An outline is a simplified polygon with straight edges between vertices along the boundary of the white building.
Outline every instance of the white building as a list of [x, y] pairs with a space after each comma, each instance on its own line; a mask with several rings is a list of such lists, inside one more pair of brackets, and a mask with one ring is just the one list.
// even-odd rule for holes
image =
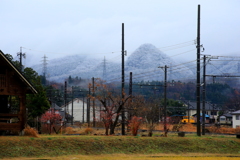
[[[72, 107], [73, 109], [73, 120], [74, 122], [79, 121], [77, 122], [82, 122], [86, 123], [87, 121], [87, 99], [86, 97], [81, 99], [80, 98], [76, 98], [72, 101], [68, 102], [66, 105], [66, 112], [70, 115], [72, 115]], [[96, 121], [98, 121], [100, 117], [99, 106], [95, 105], [95, 115]], [[91, 101], [90, 108], [90, 122], [94, 121], [93, 120], [93, 108], [92, 103]], [[65, 105], [63, 105], [62, 108], [65, 109]]]
[[240, 110], [230, 113], [232, 114], [232, 127], [235, 128], [240, 127]]

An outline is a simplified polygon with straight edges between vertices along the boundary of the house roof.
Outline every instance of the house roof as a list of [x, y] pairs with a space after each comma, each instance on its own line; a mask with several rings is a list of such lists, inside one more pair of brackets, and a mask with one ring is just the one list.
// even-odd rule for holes
[[63, 109], [59, 107], [56, 103], [52, 103], [51, 106], [52, 109], [58, 110], [62, 110]]
[[[189, 109], [192, 110], [196, 110], [197, 108], [197, 103], [193, 101], [189, 101], [187, 102], [183, 102], [187, 105], [189, 105]], [[215, 105], [210, 103], [205, 103], [205, 110], [220, 110], [217, 106], [213, 106]], [[202, 110], [202, 108], [203, 103], [202, 102], [200, 104]]]
[[[95, 106], [97, 106], [102, 105], [100, 101], [96, 99], [95, 102]], [[73, 98], [73, 102], [77, 101], [81, 101], [82, 104], [83, 100], [79, 98], [75, 98], [74, 100]], [[72, 104], [72, 100], [70, 101], [66, 104], [66, 107], [67, 106]], [[94, 105], [93, 104], [92, 100], [90, 100], [90, 106]], [[84, 103], [87, 103], [87, 97], [85, 97]], [[64, 103], [61, 107], [61, 108], [64, 107], [65, 107], [65, 104]]]
[[33, 93], [37, 93], [37, 91], [32, 85], [24, 76], [24, 75], [20, 73], [18, 69], [13, 64], [4, 54], [0, 49], [0, 57], [1, 57], [6, 61], [8, 66], [14, 70], [22, 81], [25, 83], [29, 90]]
[[227, 117], [232, 117], [231, 113], [227, 113], [225, 114], [221, 115]]
[[[83, 102], [83, 101], [82, 99], [76, 98], [74, 99], [73, 100], [73, 102], [78, 101], [79, 101]], [[71, 101], [69, 101], [66, 105], [67, 106], [72, 104], [72, 101], [71, 99]], [[61, 108], [64, 107], [65, 107], [65, 104], [64, 103], [61, 107]], [[85, 103], [87, 103], [87, 98], [85, 98], [85, 102], [84, 100]]]
[[233, 115], [240, 115], [240, 110], [236, 111], [231, 113]]
[[[211, 117], [209, 115], [205, 114], [205, 117], [207, 118]], [[197, 116], [197, 114], [193, 114], [195, 115], [191, 115], [193, 116]], [[202, 113], [200, 113], [200, 116], [202, 116]]]

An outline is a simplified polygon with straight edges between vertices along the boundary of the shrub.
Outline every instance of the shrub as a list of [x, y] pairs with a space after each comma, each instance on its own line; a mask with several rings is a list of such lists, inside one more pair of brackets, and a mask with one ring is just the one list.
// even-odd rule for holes
[[137, 136], [138, 130], [140, 127], [141, 122], [142, 124], [142, 117], [139, 117], [133, 116], [130, 121], [129, 126], [132, 132], [133, 136]]
[[25, 126], [24, 132], [24, 136], [36, 137], [40, 137], [38, 135], [38, 131], [35, 129], [28, 126], [26, 128]]
[[236, 135], [237, 134], [240, 134], [240, 127], [237, 127], [235, 130]]
[[71, 127], [67, 127], [64, 129], [64, 133], [67, 134], [73, 134], [74, 132], [73, 128]]
[[183, 131], [191, 132], [195, 132], [196, 130], [196, 126], [194, 126], [194, 125], [190, 123], [187, 123], [183, 125], [182, 130]]
[[86, 128], [84, 132], [87, 134], [91, 134], [93, 131], [93, 129], [91, 128]]

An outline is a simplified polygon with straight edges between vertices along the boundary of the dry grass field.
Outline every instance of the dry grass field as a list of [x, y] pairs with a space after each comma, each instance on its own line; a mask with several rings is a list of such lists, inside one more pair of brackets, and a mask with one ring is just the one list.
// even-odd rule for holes
[[[240, 139], [236, 138], [236, 135], [217, 135], [214, 133], [199, 137], [194, 133], [185, 135], [185, 137], [178, 137], [177, 132], [168, 132], [168, 137], [161, 137], [163, 126], [159, 125], [156, 129], [160, 131], [154, 132], [153, 137], [142, 137], [142, 135], [147, 133], [139, 132], [138, 136], [133, 136], [129, 132], [127, 136], [104, 136], [104, 129], [95, 129], [84, 127], [78, 127], [74, 128], [70, 127], [65, 128], [60, 132], [63, 134], [51, 134], [53, 135], [44, 134], [38, 135], [34, 129], [28, 127], [25, 131], [26, 136], [0, 136], [0, 159], [8, 159], [15, 160], [19, 159], [24, 160], [77, 160], [84, 159], [89, 160], [93, 159], [100, 160], [117, 160], [123, 159], [130, 160], [134, 159], [145, 160], [159, 159], [172, 160], [176, 159], [193, 160], [201, 160], [199, 159], [210, 160], [216, 159], [221, 160], [231, 160], [240, 159]], [[208, 129], [217, 133], [234, 134], [239, 132], [238, 130], [225, 127], [218, 128], [213, 126], [214, 127]], [[185, 124], [180, 127], [178, 131], [187, 132], [196, 132], [196, 127], [191, 124]], [[142, 125], [141, 129], [147, 129], [147, 126]], [[121, 130], [116, 130], [116, 134], [119, 135]], [[168, 126], [171, 131], [174, 126]]]

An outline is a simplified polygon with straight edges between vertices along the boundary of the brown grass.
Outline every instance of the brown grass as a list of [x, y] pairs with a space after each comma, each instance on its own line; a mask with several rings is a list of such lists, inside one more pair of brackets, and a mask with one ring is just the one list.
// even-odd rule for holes
[[63, 132], [66, 134], [76, 134], [76, 130], [75, 132], [72, 127], [67, 127], [63, 129]]
[[223, 127], [210, 126], [212, 127], [207, 127], [207, 128], [210, 132], [211, 133], [215, 133], [230, 134], [236, 134], [240, 133], [240, 128], [236, 128], [221, 126]]
[[84, 132], [87, 134], [92, 134], [93, 133], [93, 129], [91, 128], [86, 128]]
[[194, 126], [194, 125], [190, 123], [187, 123], [183, 125], [181, 129], [180, 127], [180, 131], [191, 132], [196, 132], [196, 126]]
[[36, 129], [29, 127], [31, 126], [26, 126], [24, 130], [24, 136], [37, 137], [39, 137], [38, 132]]

